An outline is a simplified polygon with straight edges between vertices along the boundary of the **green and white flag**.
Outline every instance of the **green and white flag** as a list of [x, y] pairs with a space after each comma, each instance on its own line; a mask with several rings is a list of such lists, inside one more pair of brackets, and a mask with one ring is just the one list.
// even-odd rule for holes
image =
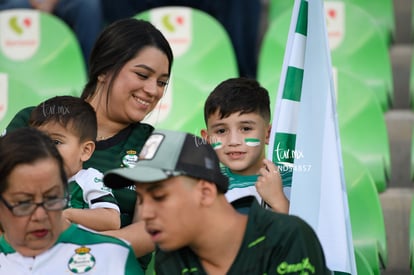
[[281, 166], [282, 172], [287, 170], [292, 174], [290, 196], [290, 214], [297, 215], [310, 224], [317, 234], [322, 244], [329, 269], [342, 274], [357, 274], [356, 268], [345, 180], [344, 178], [333, 81], [331, 61], [326, 28], [323, 0], [295, 0], [278, 91], [269, 146], [267, 155], [275, 163]]

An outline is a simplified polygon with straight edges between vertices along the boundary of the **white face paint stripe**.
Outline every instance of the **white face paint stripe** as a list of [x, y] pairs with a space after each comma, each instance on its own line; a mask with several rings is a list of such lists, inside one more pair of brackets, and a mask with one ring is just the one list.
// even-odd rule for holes
[[223, 146], [224, 145], [220, 142], [216, 142], [211, 144], [214, 150], [217, 150], [222, 148]]
[[259, 146], [261, 143], [260, 139], [254, 138], [246, 138], [245, 140], [245, 144], [248, 146], [255, 147], [255, 146]]

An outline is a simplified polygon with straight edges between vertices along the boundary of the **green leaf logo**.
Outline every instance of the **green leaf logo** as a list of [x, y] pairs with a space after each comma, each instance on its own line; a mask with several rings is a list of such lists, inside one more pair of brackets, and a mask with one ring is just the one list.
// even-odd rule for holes
[[23, 30], [21, 26], [19, 26], [17, 19], [19, 18], [16, 16], [14, 16], [10, 18], [9, 23], [10, 28], [16, 33], [20, 35], [23, 33]]
[[170, 19], [170, 15], [168, 14], [167, 14], [162, 17], [162, 22], [164, 26], [168, 31], [173, 32], [175, 31], [175, 28]]

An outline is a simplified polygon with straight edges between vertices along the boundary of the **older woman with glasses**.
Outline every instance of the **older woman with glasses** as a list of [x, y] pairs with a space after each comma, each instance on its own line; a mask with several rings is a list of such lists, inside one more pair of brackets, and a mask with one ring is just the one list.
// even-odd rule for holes
[[67, 181], [63, 166], [63, 161], [52, 141], [44, 134], [32, 128], [22, 128], [0, 137], [0, 223], [4, 232], [0, 239], [0, 274], [70, 274], [75, 273], [92, 274], [145, 274], [137, 262], [130, 246], [121, 240], [92, 232], [75, 224], [67, 224], [62, 217], [62, 210], [66, 207], [68, 202]]

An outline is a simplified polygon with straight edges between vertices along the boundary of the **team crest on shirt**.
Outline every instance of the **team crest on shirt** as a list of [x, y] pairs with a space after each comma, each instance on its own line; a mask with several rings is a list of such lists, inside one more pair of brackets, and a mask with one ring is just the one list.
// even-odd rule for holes
[[129, 150], [125, 153], [127, 154], [122, 158], [122, 162], [124, 166], [124, 167], [131, 168], [135, 167], [136, 163], [138, 162], [138, 158], [137, 151], [133, 150]]
[[91, 254], [90, 253], [91, 249], [83, 246], [76, 249], [75, 248], [75, 253], [70, 259], [68, 263], [68, 267], [71, 272], [76, 273], [84, 273], [89, 271], [94, 267], [96, 262], [95, 257]]

